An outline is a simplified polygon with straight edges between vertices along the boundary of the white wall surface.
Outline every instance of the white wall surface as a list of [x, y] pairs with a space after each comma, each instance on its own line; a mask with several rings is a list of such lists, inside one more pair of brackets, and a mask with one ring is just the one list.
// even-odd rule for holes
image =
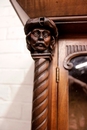
[[13, 8], [9, 1], [10, 0], [0, 0], [0, 130], [30, 130], [31, 128], [31, 119], [32, 99], [33, 82], [34, 68], [34, 62], [31, 57], [29, 52], [26, 47], [26, 44], [24, 31], [23, 26]]

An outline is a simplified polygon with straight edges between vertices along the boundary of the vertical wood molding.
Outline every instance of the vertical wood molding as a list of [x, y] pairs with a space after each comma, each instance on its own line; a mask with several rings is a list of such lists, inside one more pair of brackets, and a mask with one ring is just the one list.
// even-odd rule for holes
[[51, 20], [41, 17], [43, 18], [29, 19], [27, 22], [24, 29], [25, 30], [27, 46], [28, 50], [30, 50], [32, 58], [35, 60], [35, 64], [34, 79], [33, 99], [32, 117], [32, 130], [49, 130], [48, 120], [50, 116], [49, 116], [51, 112], [50, 113], [49, 102], [50, 102], [49, 99], [50, 99], [49, 96], [49, 73], [51, 61], [53, 56], [53, 52], [55, 48], [56, 39], [58, 36], [58, 31], [56, 26], [54, 22]]

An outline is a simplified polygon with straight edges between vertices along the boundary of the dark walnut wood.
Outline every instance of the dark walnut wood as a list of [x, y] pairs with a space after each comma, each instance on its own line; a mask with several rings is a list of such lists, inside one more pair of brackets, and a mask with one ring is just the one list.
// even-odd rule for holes
[[63, 1], [59, 0], [49, 0], [51, 1], [47, 0], [17, 0], [17, 1], [28, 15], [31, 18], [39, 17], [44, 16], [49, 17], [64, 16], [68, 16], [81, 15], [79, 16], [83, 15], [86, 15], [87, 13], [87, 1], [85, 0], [61, 0]]
[[[27, 47], [28, 49], [31, 53], [31, 55], [35, 61], [35, 70], [34, 75], [35, 73], [34, 82], [33, 100], [32, 117], [32, 130], [69, 130], [69, 79], [72, 80], [68, 72], [72, 67], [74, 65], [71, 63], [71, 59], [77, 57], [81, 55], [82, 56], [87, 55], [87, 0], [49, 0], [51, 1], [43, 0], [10, 0], [22, 22], [25, 27], [24, 28], [26, 36]], [[81, 82], [77, 80], [74, 81], [78, 84], [82, 84], [84, 90], [86, 90], [87, 86]], [[36, 19], [31, 19], [27, 21], [25, 16], [26, 13], [30, 18], [36, 18]], [[25, 13], [23, 16], [23, 11], [19, 11], [22, 9], [19, 9], [19, 5], [24, 9]], [[58, 71], [59, 78], [56, 77], [56, 66]], [[47, 16], [50, 20], [46, 19], [47, 18], [42, 18], [42, 16]], [[55, 39], [58, 37], [58, 44], [56, 44]], [[51, 21], [52, 20], [56, 23], [55, 24]], [[58, 81], [56, 84], [56, 79], [58, 79]], [[27, 22], [25, 26], [25, 22], [26, 20]], [[57, 31], [58, 33], [59, 31], [59, 36], [58, 36]], [[41, 18], [37, 18], [36, 17], [41, 17]], [[58, 31], [57, 30], [58, 27]]]
[[68, 70], [71, 70], [73, 68], [73, 64], [71, 62], [72, 59], [79, 56], [83, 56], [87, 55], [87, 45], [67, 45], [66, 47], [67, 51], [67, 55], [65, 59], [64, 60], [64, 68]]
[[[28, 20], [25, 26], [24, 30], [25, 30], [27, 46], [28, 50], [30, 50], [31, 54], [31, 55], [35, 61], [35, 67], [34, 88], [33, 95], [34, 95], [33, 99], [32, 120], [32, 130], [41, 130], [45, 129], [52, 130], [68, 130], [69, 117], [68, 116], [69, 110], [68, 106], [69, 106], [68, 101], [69, 97], [68, 86], [68, 71], [65, 69], [68, 69], [67, 66], [70, 67], [66, 64], [69, 63], [70, 65], [70, 60], [74, 57], [81, 55], [86, 55], [87, 47], [86, 41], [87, 33], [87, 19], [80, 17], [66, 17], [65, 21], [65, 17], [60, 19], [56, 18], [54, 18], [56, 25], [55, 27], [55, 24], [46, 18], [37, 18]], [[58, 64], [59, 72], [59, 81], [57, 86], [56, 84], [56, 79], [55, 75], [56, 67], [56, 63]], [[59, 33], [58, 42], [57, 46], [55, 43], [56, 39], [58, 35], [58, 31]], [[56, 56], [54, 53], [54, 48], [56, 51]], [[53, 28], [46, 27], [49, 26]], [[38, 43], [37, 41], [41, 40]], [[45, 42], [41, 42], [42, 40]], [[58, 56], [58, 60], [57, 62], [57, 58]], [[58, 97], [58, 101], [57, 103], [57, 99]], [[42, 22], [45, 21], [46, 23]], [[55, 45], [56, 46], [56, 50], [55, 47]], [[59, 32], [57, 29], [58, 28]], [[45, 35], [46, 37], [43, 36]], [[51, 71], [51, 76], [50, 74]]]
[[57, 38], [58, 34], [58, 32], [54, 22], [53, 21], [48, 19], [44, 17], [39, 17], [41, 18], [29, 19], [26, 23], [24, 29], [26, 36], [27, 47], [31, 52], [31, 54], [44, 53], [44, 54], [47, 53], [52, 53], [53, 50], [55, 45], [55, 38]]
[[35, 58], [35, 71], [34, 84], [33, 99], [33, 109], [32, 113], [33, 111], [32, 116], [32, 130], [43, 130], [48, 129], [48, 113], [49, 115], [48, 105], [49, 99], [48, 101], [48, 96], [49, 90], [48, 92], [49, 82], [49, 67], [50, 63], [49, 60], [42, 58], [41, 59], [37, 59], [37, 61]]
[[43, 18], [29, 19], [27, 22], [24, 28], [26, 36], [27, 47], [29, 51], [30, 50], [32, 58], [35, 60], [35, 64], [34, 81], [33, 98], [32, 118], [32, 130], [48, 130], [50, 129], [49, 122], [49, 118], [51, 113], [49, 105], [51, 102], [49, 101], [51, 101], [49, 97], [50, 93], [49, 92], [49, 87], [51, 87], [49, 83], [49, 71], [51, 63], [52, 58], [53, 56], [53, 52], [55, 47], [56, 39], [58, 36], [58, 31], [56, 27], [56, 26], [53, 21], [42, 17]]

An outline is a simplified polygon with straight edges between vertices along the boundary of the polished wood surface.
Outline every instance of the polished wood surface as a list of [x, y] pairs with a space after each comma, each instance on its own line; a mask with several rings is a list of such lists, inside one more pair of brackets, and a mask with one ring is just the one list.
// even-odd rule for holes
[[[48, 120], [47, 119], [46, 125], [44, 124], [44, 127], [41, 128], [39, 127], [43, 125], [43, 122], [41, 125], [40, 122], [43, 118], [42, 116], [40, 120], [39, 118], [40, 116], [38, 114], [40, 112], [43, 114], [43, 112], [42, 112], [44, 107], [42, 106], [42, 109], [38, 109], [38, 113], [37, 112], [35, 107], [40, 108], [38, 107], [42, 105], [41, 104], [38, 103], [43, 99], [41, 98], [40, 100], [39, 98], [35, 99], [35, 100], [39, 99], [35, 105], [33, 109], [35, 113], [34, 114], [33, 118], [34, 120], [33, 122], [37, 120], [35, 119], [39, 119], [39, 121], [36, 122], [36, 126], [34, 123], [32, 126], [32, 130], [34, 130], [38, 128], [43, 129], [47, 128], [47, 130], [69, 130], [69, 88], [68, 75], [68, 71], [65, 67], [64, 69], [64, 60], [66, 60], [67, 54], [72, 54], [69, 52], [72, 52], [72, 48], [74, 47], [73, 51], [77, 49], [78, 51], [79, 47], [80, 47], [81, 50], [86, 47], [87, 43], [87, 21], [81, 17], [82, 18], [75, 19], [77, 18], [72, 19], [67, 19], [66, 21], [62, 20], [62, 22], [57, 21], [57, 17], [54, 21], [58, 29], [58, 31], [59, 35], [57, 40], [56, 41], [55, 48], [52, 54], [52, 56], [49, 60], [51, 59], [51, 63], [47, 60], [49, 59], [45, 57], [49, 55], [48, 54], [46, 51], [45, 54], [38, 53], [31, 51], [32, 57], [37, 59], [41, 58], [42, 61], [46, 59], [46, 62], [50, 64], [48, 66], [46, 69], [47, 72], [48, 70], [49, 76], [46, 80], [48, 85], [47, 90], [48, 88], [48, 94], [44, 93], [44, 95], [43, 97], [47, 96], [46, 98], [48, 101], [46, 108], [48, 112], [48, 114], [44, 114]], [[41, 92], [42, 95], [42, 93], [40, 90], [39, 85], [41, 84], [38, 83], [38, 86], [36, 83], [36, 81], [39, 82], [43, 82], [40, 80], [45, 78], [44, 77], [45, 73], [45, 69], [42, 74], [39, 74], [40, 70], [40, 68], [44, 68], [46, 65], [47, 64], [43, 64], [43, 67], [42, 67], [41, 66], [39, 61], [39, 64], [40, 66], [39, 68], [38, 66], [38, 71], [36, 66], [35, 83], [34, 86], [36, 92], [37, 87], [38, 89], [39, 94], [37, 92], [36, 96], [38, 97]], [[59, 81], [56, 81], [57, 77], [56, 76], [56, 68], [59, 68]], [[43, 77], [41, 79], [38, 76], [39, 76]], [[30, 35], [30, 33], [28, 33], [27, 36]], [[30, 39], [26, 39], [29, 40], [31, 39], [28, 37], [26, 37]], [[27, 40], [27, 44], [29, 44], [29, 43]], [[28, 49], [30, 49], [31, 50], [29, 46]], [[35, 95], [35, 91], [34, 93], [34, 95]], [[37, 117], [36, 117], [37, 115], [39, 116]], [[85, 20], [85, 25], [84, 23]], [[53, 61], [52, 59], [53, 56]], [[77, 48], [78, 45], [78, 49]], [[32, 42], [31, 43], [32, 45]], [[35, 54], [32, 54], [33, 53]]]
[[37, 130], [48, 129], [48, 116], [49, 114], [48, 107], [49, 109], [48, 105], [49, 101], [48, 99], [49, 95], [48, 97], [49, 91], [48, 89], [49, 85], [49, 66], [50, 64], [49, 60], [47, 60], [44, 58], [39, 59], [41, 58], [37, 59], [33, 59], [35, 60], [35, 70], [34, 83], [33, 98], [33, 103], [32, 118], [32, 130], [36, 130], [37, 128]]
[[[76, 56], [81, 55], [87, 55], [86, 47], [87, 45], [87, 34], [82, 34], [78, 35], [80, 34], [75, 35], [71, 34], [73, 35], [67, 35], [59, 38], [59, 42], [58, 40], [59, 46], [59, 63], [60, 73], [60, 77], [58, 91], [58, 130], [69, 130], [69, 80], [68, 78], [69, 74], [68, 72], [70, 68], [65, 68], [64, 70], [64, 61], [65, 61], [67, 57], [71, 56], [69, 60]], [[67, 61], [68, 63], [68, 60]]]
[[59, 83], [58, 87], [59, 85], [58, 90], [58, 130], [68, 130], [68, 76], [67, 78], [68, 75], [66, 70], [64, 69], [63, 64], [64, 59], [66, 54], [65, 45], [65, 40], [59, 39], [58, 43], [59, 45], [59, 57], [58, 55], [59, 59], [59, 66], [60, 72]]
[[50, 77], [49, 81], [50, 79], [50, 87], [51, 85], [50, 90], [51, 91], [49, 99], [50, 101], [50, 107], [51, 113], [49, 121], [50, 121], [50, 130], [57, 130], [58, 124], [58, 120], [57, 122], [58, 116], [58, 103], [57, 105], [58, 101], [58, 97], [57, 96], [58, 92], [57, 94], [58, 90], [58, 83], [56, 81], [56, 69], [58, 65], [58, 61], [57, 63], [58, 59], [57, 61], [58, 55], [58, 51], [57, 53], [58, 45], [57, 43], [55, 47], [54, 56], [52, 57], [54, 57], [51, 64], [50, 69], [50, 74], [49, 79]]
[[49, 17], [61, 16], [82, 15], [86, 15], [87, 13], [87, 0], [49, 0], [51, 1], [47, 0], [17, 0], [17, 1], [28, 15], [31, 18], [44, 16]]
[[[43, 18], [29, 19], [27, 22], [24, 29], [26, 36], [27, 47], [28, 49], [31, 53], [32, 58], [35, 60], [35, 64], [34, 79], [33, 99], [32, 116], [32, 125], [31, 129], [34, 130], [51, 130], [51, 126], [52, 118], [51, 120], [52, 115], [51, 112], [53, 112], [52, 103], [52, 99], [53, 95], [52, 90], [52, 85], [53, 81], [51, 82], [53, 74], [52, 76], [52, 74], [53, 70], [51, 62], [53, 58], [55, 49], [56, 42], [58, 35], [57, 27], [56, 27], [55, 23], [47, 18], [41, 17]], [[56, 119], [54, 119], [54, 128], [55, 126], [55, 121], [57, 125], [57, 109], [56, 104], [57, 106], [57, 102], [56, 100], [54, 108], [55, 107], [54, 112], [56, 109]], [[57, 92], [56, 94], [55, 93], [57, 99]], [[53, 129], [55, 129], [58, 127], [56, 126], [57, 127]], [[57, 87], [55, 86], [54, 86], [55, 88]]]
[[[67, 55], [71, 55], [71, 52], [77, 51], [80, 47], [81, 50], [85, 49], [85, 48], [87, 44], [87, 18], [83, 17], [74, 18], [70, 17], [70, 19], [68, 18], [64, 21], [65, 18], [63, 18], [61, 22], [58, 21], [58, 17], [56, 18], [54, 18], [54, 23], [55, 22], [58, 29], [58, 33], [59, 33], [58, 39], [56, 39], [55, 49], [53, 49], [52, 53], [50, 53], [52, 57], [50, 58], [46, 58], [50, 55], [48, 54], [49, 50], [47, 47], [46, 50], [43, 52], [45, 53], [40, 53], [40, 50], [32, 50], [30, 46], [28, 46], [28, 49], [30, 49], [32, 56], [34, 59], [35, 60], [39, 59], [39, 64], [38, 71], [36, 66], [35, 73], [34, 96], [36, 92], [36, 98], [33, 103], [34, 107], [33, 108], [33, 112], [35, 112], [33, 116], [33, 120], [31, 121], [35, 122], [32, 124], [32, 130], [39, 129], [40, 127], [40, 130], [43, 129], [45, 130], [45, 128], [48, 130], [69, 130], [69, 88], [68, 75], [68, 71], [64, 65], [64, 61], [66, 61]], [[45, 77], [47, 77], [46, 81], [48, 85], [47, 86], [48, 92], [47, 95], [45, 91], [41, 92], [39, 86], [41, 81], [42, 85], [43, 83], [41, 80], [45, 81], [46, 80], [43, 80], [46, 74], [47, 71], [49, 74], [50, 75]], [[26, 28], [27, 41], [27, 45], [31, 43], [32, 45], [32, 42], [30, 38], [30, 33], [28, 31], [30, 31], [31, 31], [30, 24], [28, 28]], [[39, 94], [43, 95], [41, 94], [44, 92], [43, 96], [43, 100], [46, 96], [46, 100], [48, 101], [47, 105], [44, 101], [45, 104], [42, 103], [42, 98], [39, 99]], [[43, 117], [40, 118], [39, 111], [40, 112], [42, 112], [40, 114], [44, 114], [45, 119], [44, 121], [46, 121], [43, 128], [43, 122], [41, 123], [43, 120]], [[56, 68], [59, 68], [59, 78], [56, 77]], [[40, 69], [42, 69], [47, 66], [48, 64], [48, 66], [40, 75]], [[47, 106], [45, 107], [46, 109], [48, 114], [44, 113], [46, 114], [43, 113], [44, 106]], [[40, 61], [42, 61], [44, 60], [47, 62], [46, 65], [44, 61], [44, 63], [40, 65]], [[36, 108], [39, 108], [38, 111], [38, 113]], [[44, 30], [40, 30], [39, 28], [39, 32]], [[59, 79], [59, 81], [56, 81], [56, 79]], [[73, 46], [74, 47], [73, 51], [72, 50]], [[38, 102], [36, 102], [34, 106], [34, 103], [36, 101]], [[43, 105], [41, 108], [39, 106], [40, 106]], [[29, 23], [28, 23], [25, 25], [29, 24]], [[37, 27], [37, 26], [38, 25], [34, 26]], [[27, 31], [27, 29], [29, 29], [29, 30]], [[34, 46], [33, 49], [35, 49]], [[44, 87], [43, 85], [41, 86]], [[35, 123], [36, 120], [36, 125]], [[53, 57], [53, 61], [52, 59]], [[41, 75], [41, 79], [40, 77]]]
[[[87, 47], [87, 0], [49, 0], [18, 0], [14, 1], [19, 3], [19, 4], [24, 10], [30, 18], [40, 17], [45, 16], [54, 21], [58, 29], [59, 36], [58, 37], [58, 41], [56, 41], [55, 49], [53, 54], [49, 56], [51, 56], [51, 58], [47, 58], [48, 54], [46, 53], [42, 55], [35, 52], [35, 55], [31, 54], [34, 59], [36, 65], [36, 60], [39, 58], [38, 62], [40, 66], [37, 71], [37, 67], [35, 67], [35, 73], [34, 92], [34, 96], [36, 96], [36, 100], [34, 97], [33, 104], [33, 110], [32, 130], [38, 129], [43, 130], [47, 129], [48, 130], [69, 130], [69, 92], [68, 71], [65, 63], [65, 65], [64, 66], [64, 62], [67, 58], [67, 54], [70, 55], [73, 47], [74, 46], [75, 51], [78, 51], [77, 47], [84, 50], [83, 48]], [[47, 80], [46, 78], [47, 84], [46, 82], [47, 86], [48, 93], [46, 93], [46, 91], [41, 92], [39, 86], [42, 78], [43, 80], [44, 78], [46, 73], [45, 72], [49, 73], [49, 77], [47, 74]], [[56, 68], [60, 69], [59, 70], [59, 82], [55, 80], [57, 79], [56, 74]], [[42, 74], [39, 73], [41, 68], [42, 69], [47, 66], [48, 64], [48, 67], [44, 70]], [[48, 63], [44, 64], [43, 62], [43, 68], [39, 62], [44, 60]], [[27, 46], [29, 50], [31, 50], [29, 44], [31, 44], [27, 41], [28, 46]], [[44, 114], [44, 121], [43, 118], [42, 116], [41, 119], [39, 114]], [[42, 113], [44, 108], [46, 108], [46, 113]], [[29, 32], [27, 32], [27, 38], [29, 38]], [[30, 27], [32, 25], [30, 25], [28, 29], [28, 25], [26, 28], [27, 31]], [[41, 93], [42, 97], [43, 94], [43, 98], [39, 98]], [[42, 89], [46, 86], [46, 85], [42, 85]], [[31, 53], [32, 53], [36, 50], [32, 50]], [[43, 99], [44, 103], [41, 103]], [[33, 124], [35, 122], [36, 120], [36, 124]], [[16, 5], [14, 8], [16, 9]], [[40, 80], [40, 76], [42, 77]], [[47, 101], [45, 103], [44, 100]], [[46, 98], [46, 100], [45, 100], [45, 96]], [[45, 125], [44, 126], [44, 127], [41, 126]], [[87, 51], [86, 49], [85, 52]], [[82, 53], [81, 51], [80, 54]], [[53, 61], [52, 59], [53, 56]]]

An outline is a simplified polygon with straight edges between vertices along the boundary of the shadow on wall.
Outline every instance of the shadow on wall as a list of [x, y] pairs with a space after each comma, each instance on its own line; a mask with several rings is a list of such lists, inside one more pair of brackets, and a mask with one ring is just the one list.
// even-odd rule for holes
[[25, 37], [23, 28], [22, 24], [17, 16], [17, 15], [12, 6], [9, 0], [0, 0], [0, 130], [30, 130], [31, 128], [31, 120], [32, 100], [33, 82], [34, 68], [34, 64], [32, 59], [30, 58], [29, 51], [27, 52], [25, 48]]
[[27, 72], [23, 81], [21, 84], [22, 85], [14, 85], [10, 84], [8, 88], [5, 89], [5, 93], [7, 93], [6, 98], [8, 97], [9, 99], [8, 101], [4, 100], [5, 101], [1, 103], [0, 108], [0, 117], [1, 115], [0, 122], [0, 130], [31, 130], [31, 119], [32, 103], [32, 98], [33, 84], [34, 66], [33, 61], [28, 71]]

